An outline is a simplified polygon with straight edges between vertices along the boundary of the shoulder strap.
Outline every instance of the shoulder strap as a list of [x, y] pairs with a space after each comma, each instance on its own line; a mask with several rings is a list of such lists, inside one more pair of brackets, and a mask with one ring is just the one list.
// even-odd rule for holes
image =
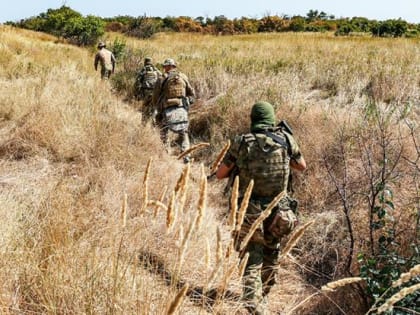
[[279, 136], [276, 134], [268, 130], [266, 130], [265, 129], [264, 134], [269, 137], [275, 142], [288, 150], [288, 152], [289, 152], [291, 148], [286, 136], [285, 137], [284, 139]]

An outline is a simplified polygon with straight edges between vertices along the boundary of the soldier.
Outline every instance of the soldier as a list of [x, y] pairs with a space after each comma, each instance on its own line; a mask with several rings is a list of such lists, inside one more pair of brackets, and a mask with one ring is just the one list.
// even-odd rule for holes
[[160, 77], [162, 76], [162, 73], [154, 66], [150, 57], [146, 57], [144, 60], [144, 65], [138, 73], [136, 77], [135, 85], [134, 89], [136, 98], [143, 101], [142, 107], [144, 112], [147, 117], [153, 117], [153, 109], [151, 105], [152, 100], [153, 90]]
[[[222, 179], [234, 174], [239, 176], [239, 198], [238, 203], [242, 201], [243, 195], [251, 179], [254, 179], [254, 186], [246, 213], [244, 222], [238, 235], [233, 235], [237, 249], [251, 226], [276, 195], [283, 191], [287, 191], [287, 187], [290, 167], [301, 172], [306, 168], [306, 163], [294, 138], [289, 128], [275, 126], [275, 116], [273, 106], [266, 102], [257, 102], [251, 109], [251, 132], [235, 137], [230, 148], [216, 173], [217, 179]], [[281, 238], [291, 232], [297, 221], [295, 213], [297, 209], [297, 201], [289, 197], [285, 197], [273, 210], [270, 215], [257, 230], [244, 250], [240, 255], [249, 254], [244, 276], [243, 300], [248, 311], [252, 314], [265, 314], [264, 301], [275, 281]]]
[[96, 53], [94, 63], [95, 71], [97, 71], [98, 66], [99, 62], [101, 66], [101, 78], [107, 80], [109, 79], [112, 73], [114, 73], [116, 60], [112, 52], [107, 49], [106, 48], [106, 44], [103, 42], [99, 42], [97, 47], [99, 51]]
[[[163, 64], [164, 73], [155, 86], [153, 93], [152, 100], [153, 108], [157, 109], [157, 115], [156, 119], [161, 131], [161, 138], [164, 144], [169, 147], [168, 133], [171, 131], [177, 134], [178, 138], [181, 142], [181, 153], [189, 148], [190, 144], [188, 132], [189, 122], [188, 112], [189, 106], [193, 103], [195, 94], [193, 88], [190, 84], [186, 75], [178, 71], [176, 63], [173, 59], [166, 59]], [[184, 161], [187, 164], [190, 160], [189, 156], [185, 156]]]

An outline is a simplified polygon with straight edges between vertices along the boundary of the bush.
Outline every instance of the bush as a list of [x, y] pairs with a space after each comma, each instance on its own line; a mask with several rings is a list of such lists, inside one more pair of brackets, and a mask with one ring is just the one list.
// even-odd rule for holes
[[97, 41], [98, 38], [104, 34], [104, 24], [105, 24], [101, 18], [93, 16], [84, 17], [79, 13], [66, 6], [63, 6], [58, 9], [48, 9], [46, 13], [41, 13], [39, 16], [20, 21], [16, 26], [36, 31], [39, 31], [47, 33], [67, 39], [72, 43], [78, 45], [90, 45]]
[[104, 22], [100, 18], [92, 16], [88, 16], [85, 18], [73, 18], [68, 21], [64, 28], [64, 37], [68, 39], [73, 43], [79, 45], [91, 45], [95, 43], [104, 33]]
[[133, 20], [128, 27], [128, 29], [126, 33], [127, 35], [139, 38], [149, 38], [153, 35], [158, 32], [162, 30], [163, 23], [161, 19], [152, 18], [143, 16], [145, 17], [139, 17]]

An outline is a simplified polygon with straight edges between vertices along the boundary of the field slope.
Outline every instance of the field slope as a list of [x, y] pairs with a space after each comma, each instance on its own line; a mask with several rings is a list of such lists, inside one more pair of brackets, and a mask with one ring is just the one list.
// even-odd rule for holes
[[[279, 264], [279, 283], [269, 296], [270, 311], [291, 314], [363, 314], [368, 308], [359, 288], [345, 288], [326, 294], [319, 291], [322, 284], [360, 272], [355, 256], [360, 251], [375, 253], [382, 230], [370, 232], [371, 211], [383, 191], [372, 191], [372, 186], [383, 182], [392, 193], [395, 211], [391, 214], [402, 256], [411, 256], [410, 245], [417, 240], [420, 181], [420, 154], [418, 125], [420, 110], [420, 45], [416, 40], [334, 38], [329, 35], [264, 34], [230, 37], [219, 37], [185, 34], [159, 34], [147, 42], [124, 38], [131, 54], [118, 62], [115, 83], [129, 86], [134, 78], [128, 76], [146, 54], [157, 60], [174, 57], [191, 80], [200, 98], [191, 112], [193, 143], [210, 142], [211, 146], [194, 154], [195, 162], [187, 167], [163, 149], [157, 130], [147, 121], [143, 121], [136, 102], [130, 100], [130, 90], [117, 89], [111, 82], [101, 81], [93, 69], [93, 52], [59, 42], [47, 35], [0, 26], [0, 256], [0, 309], [2, 314], [164, 314], [179, 301], [178, 314], [241, 314], [239, 259], [232, 249], [226, 220], [227, 202], [222, 183], [205, 179], [212, 161], [230, 136], [247, 130], [249, 108], [256, 100], [263, 99], [275, 104], [277, 115], [292, 125], [309, 165], [308, 171], [294, 178], [295, 196], [299, 199], [301, 222], [314, 221], [294, 250]], [[174, 301], [179, 292], [185, 293], [184, 300]], [[383, 157], [393, 162], [389, 168]]]

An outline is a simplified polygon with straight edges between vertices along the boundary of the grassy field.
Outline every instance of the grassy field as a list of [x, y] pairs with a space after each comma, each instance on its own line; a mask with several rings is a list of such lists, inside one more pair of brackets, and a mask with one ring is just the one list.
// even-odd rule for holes
[[[357, 252], [377, 255], [380, 237], [386, 229], [394, 229], [400, 257], [413, 255], [409, 245], [418, 242], [420, 201], [420, 66], [420, 41], [415, 39], [337, 38], [328, 34], [266, 34], [233, 36], [215, 36], [184, 34], [159, 34], [146, 41], [123, 38], [128, 54], [118, 61], [114, 84], [103, 82], [93, 68], [93, 51], [63, 44], [51, 36], [0, 26], [0, 292], [0, 314], [243, 314], [239, 299], [241, 288], [240, 260], [232, 249], [227, 221], [228, 203], [223, 193], [224, 183], [206, 179], [210, 166], [229, 138], [248, 129], [250, 108], [257, 99], [274, 103], [278, 119], [286, 119], [293, 129], [308, 164], [308, 170], [294, 177], [295, 196], [300, 202], [301, 223], [314, 221], [292, 251], [279, 264], [279, 283], [268, 297], [272, 313], [299, 314], [364, 314], [369, 307], [359, 287], [344, 286], [329, 294], [321, 290], [321, 286], [331, 281], [358, 274]], [[210, 142], [211, 146], [193, 154], [196, 161], [187, 167], [165, 151], [156, 129], [136, 109], [140, 105], [131, 99], [132, 74], [146, 55], [159, 63], [168, 57], [174, 57], [197, 91], [198, 101], [191, 110], [192, 143]], [[374, 208], [392, 202], [394, 210], [387, 209], [382, 228], [372, 229], [372, 223], [378, 219]], [[108, 34], [109, 43], [119, 35]]]

